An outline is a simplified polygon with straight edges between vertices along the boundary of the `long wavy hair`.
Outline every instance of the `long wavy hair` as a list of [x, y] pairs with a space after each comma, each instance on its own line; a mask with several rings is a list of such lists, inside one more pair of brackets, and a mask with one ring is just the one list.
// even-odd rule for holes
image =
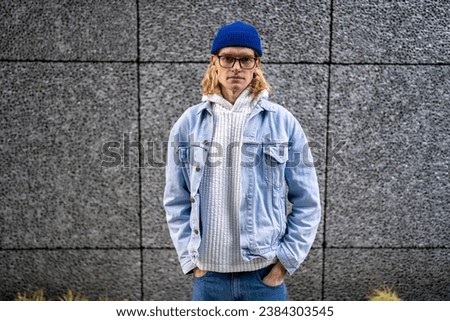
[[[219, 84], [217, 72], [217, 68], [215, 64], [217, 56], [212, 54], [210, 62], [201, 83], [202, 93], [204, 95], [221, 94], [221, 90]], [[261, 62], [261, 58], [257, 56], [258, 62], [258, 67], [255, 68], [255, 70], [252, 81], [249, 85], [250, 92], [254, 98], [261, 92], [265, 89], [271, 92], [271, 88], [269, 84], [266, 80], [263, 74]]]

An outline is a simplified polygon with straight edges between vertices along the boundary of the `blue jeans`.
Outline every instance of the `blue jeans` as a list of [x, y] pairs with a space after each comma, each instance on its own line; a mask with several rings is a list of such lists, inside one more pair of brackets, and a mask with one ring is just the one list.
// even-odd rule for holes
[[231, 273], [221, 273], [208, 271], [206, 274], [200, 277], [194, 277], [193, 286], [193, 293], [192, 300], [195, 301], [287, 301], [287, 291], [284, 283], [277, 286], [270, 286], [265, 284], [262, 280], [270, 271], [273, 265], [256, 271]]

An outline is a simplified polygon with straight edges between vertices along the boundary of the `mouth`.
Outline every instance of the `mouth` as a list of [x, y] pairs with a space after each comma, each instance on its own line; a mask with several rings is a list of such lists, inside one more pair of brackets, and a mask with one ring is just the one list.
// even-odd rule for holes
[[245, 79], [243, 77], [233, 76], [230, 77], [226, 78], [228, 79], [241, 80]]

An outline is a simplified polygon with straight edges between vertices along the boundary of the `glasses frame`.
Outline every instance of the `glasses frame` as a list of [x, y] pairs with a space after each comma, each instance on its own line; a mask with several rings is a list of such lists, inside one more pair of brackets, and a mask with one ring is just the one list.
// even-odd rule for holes
[[[244, 57], [238, 58], [230, 56], [222, 55], [217, 55], [219, 63], [219, 65], [223, 68], [228, 69], [232, 69], [237, 61], [239, 61], [239, 65], [241, 69], [246, 70], [250, 70], [254, 68], [255, 67], [258, 60], [258, 57]], [[241, 59], [253, 59], [254, 61], [253, 66], [250, 68], [245, 68], [242, 66]], [[234, 61], [230, 67], [224, 67], [221, 62], [221, 58], [230, 58], [234, 59]]]

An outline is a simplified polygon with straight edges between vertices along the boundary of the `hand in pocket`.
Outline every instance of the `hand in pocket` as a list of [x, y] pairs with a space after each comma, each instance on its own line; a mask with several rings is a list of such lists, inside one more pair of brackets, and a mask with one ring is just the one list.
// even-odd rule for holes
[[267, 285], [272, 286], [272, 287], [281, 285], [284, 281], [284, 278], [286, 274], [286, 270], [278, 260], [277, 264], [275, 264], [271, 270], [268, 275], [266, 275], [262, 281]]
[[194, 277], [199, 278], [204, 276], [207, 272], [206, 270], [202, 270], [197, 267], [195, 269], [194, 267], [193, 274], [194, 272]]

